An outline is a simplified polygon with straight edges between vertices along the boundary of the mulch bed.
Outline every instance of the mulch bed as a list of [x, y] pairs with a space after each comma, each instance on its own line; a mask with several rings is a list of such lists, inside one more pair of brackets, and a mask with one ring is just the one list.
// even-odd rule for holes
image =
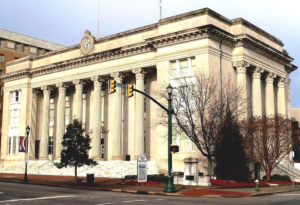
[[[253, 182], [237, 182], [233, 180], [217, 180], [211, 179], [210, 181], [213, 185], [229, 187], [234, 188], [251, 187], [255, 187], [255, 183]], [[290, 181], [260, 181], [260, 187], [266, 187], [270, 186], [269, 184], [287, 185], [291, 185], [293, 183]], [[298, 183], [294, 182], [296, 183], [294, 184], [300, 184]]]
[[249, 196], [252, 194], [250, 193], [239, 192], [229, 191], [218, 190], [206, 189], [193, 189], [189, 190], [181, 192], [181, 195], [192, 197], [210, 196], [214, 195], [223, 196], [240, 197]]

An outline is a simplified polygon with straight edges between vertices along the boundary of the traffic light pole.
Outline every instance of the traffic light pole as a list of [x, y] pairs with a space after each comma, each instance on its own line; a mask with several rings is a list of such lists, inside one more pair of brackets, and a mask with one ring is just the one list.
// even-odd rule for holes
[[168, 192], [168, 193], [177, 191], [175, 189], [175, 187], [173, 181], [173, 176], [171, 175], [172, 165], [172, 156], [171, 152], [172, 136], [172, 114], [174, 113], [172, 107], [171, 102], [172, 104], [171, 93], [168, 93], [169, 96], [168, 101], [168, 109], [166, 108], [161, 104], [149, 95], [141, 91], [134, 88], [132, 90], [137, 92], [149, 98], [150, 99], [167, 112], [168, 116], [168, 179], [164, 192]]

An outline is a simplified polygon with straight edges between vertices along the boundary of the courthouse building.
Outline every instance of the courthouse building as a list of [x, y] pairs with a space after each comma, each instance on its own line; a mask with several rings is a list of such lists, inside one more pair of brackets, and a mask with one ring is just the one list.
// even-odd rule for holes
[[[27, 57], [7, 63], [7, 73], [0, 78], [4, 83], [4, 97], [1, 154], [1, 161], [4, 165], [24, 160], [24, 155], [16, 149], [18, 142], [9, 139], [18, 136], [25, 136], [25, 129], [28, 124], [31, 128], [29, 138], [29, 155], [31, 160], [49, 160], [49, 155], [58, 160], [62, 148], [61, 143], [66, 126], [75, 118], [83, 121], [86, 131], [92, 138], [92, 148], [89, 155], [98, 160], [125, 160], [125, 155], [130, 155], [132, 160], [144, 152], [149, 160], [155, 160], [160, 168], [167, 169], [167, 148], [166, 127], [154, 126], [159, 107], [148, 99], [137, 93], [131, 98], [126, 98], [126, 94], [122, 88], [117, 87], [115, 94], [107, 94], [107, 84], [101, 84], [102, 80], [115, 79], [118, 83], [135, 84], [135, 88], [141, 90], [154, 97], [161, 84], [167, 83], [184, 76], [192, 78], [199, 70], [218, 75], [221, 63], [224, 78], [231, 76], [235, 83], [243, 85], [244, 96], [250, 99], [247, 103], [250, 108], [247, 116], [279, 113], [290, 117], [290, 83], [289, 74], [298, 68], [292, 64], [293, 59], [283, 47], [282, 41], [258, 27], [241, 18], [231, 20], [207, 8], [163, 19], [157, 23], [101, 38], [95, 39], [87, 30], [79, 44], [34, 57]], [[176, 141], [180, 147], [180, 152], [173, 155], [174, 169], [183, 170], [183, 159], [190, 156], [199, 157], [204, 164], [203, 158], [189, 139], [177, 128]], [[15, 116], [14, 112], [21, 113]]]

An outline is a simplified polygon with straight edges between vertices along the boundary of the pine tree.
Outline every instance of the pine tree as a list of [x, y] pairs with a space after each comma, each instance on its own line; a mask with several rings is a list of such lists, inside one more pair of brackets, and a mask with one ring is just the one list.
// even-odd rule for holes
[[73, 124], [69, 124], [67, 127], [67, 131], [64, 135], [62, 144], [64, 148], [61, 152], [61, 157], [60, 162], [56, 163], [54, 163], [56, 167], [60, 169], [64, 167], [70, 166], [75, 168], [75, 185], [77, 185], [77, 167], [80, 167], [84, 165], [88, 165], [92, 166], [97, 165], [97, 162], [92, 159], [88, 157], [88, 152], [91, 148], [90, 144], [91, 140], [90, 135], [85, 135], [84, 137], [84, 133], [85, 129], [83, 127], [82, 122], [75, 120], [74, 119]]
[[249, 167], [248, 169], [244, 149], [242, 144], [243, 142], [243, 137], [240, 133], [238, 124], [236, 119], [232, 116], [230, 112], [228, 112], [223, 120], [222, 125], [220, 130], [221, 140], [216, 151], [216, 157], [215, 155], [216, 162], [215, 173], [222, 179], [227, 179], [239, 181], [247, 181], [250, 175]]

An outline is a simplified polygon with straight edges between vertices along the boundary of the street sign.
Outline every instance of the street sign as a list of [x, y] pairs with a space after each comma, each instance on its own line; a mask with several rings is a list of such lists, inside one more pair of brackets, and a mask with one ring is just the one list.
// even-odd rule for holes
[[137, 161], [137, 182], [147, 182], [147, 159], [145, 155], [142, 154], [138, 156]]
[[25, 153], [25, 162], [28, 163], [29, 158], [29, 154], [27, 153]]

